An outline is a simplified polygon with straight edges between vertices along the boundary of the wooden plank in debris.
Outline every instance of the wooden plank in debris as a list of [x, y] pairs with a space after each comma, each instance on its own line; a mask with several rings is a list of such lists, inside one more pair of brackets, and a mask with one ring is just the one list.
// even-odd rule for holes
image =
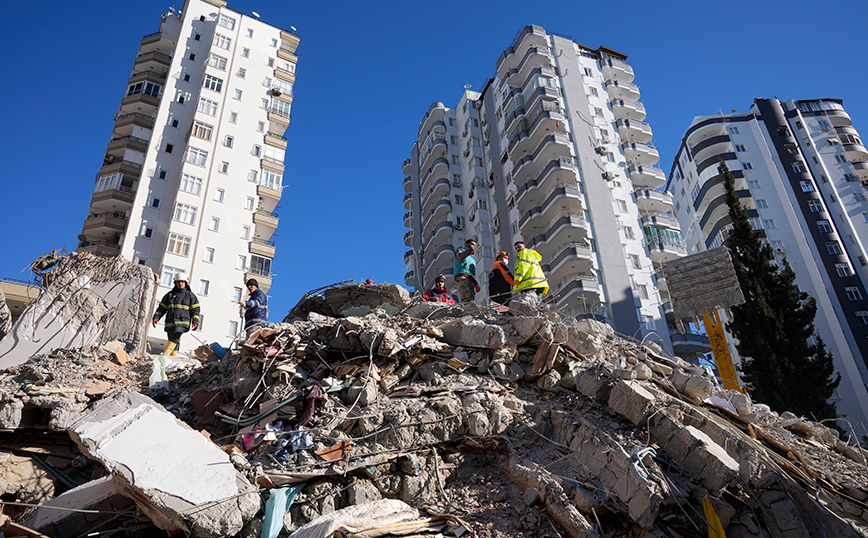
[[349, 452], [351, 448], [351, 442], [348, 440], [343, 440], [331, 446], [314, 452], [326, 461], [335, 461], [344, 458]]
[[532, 375], [541, 375], [547, 372], [546, 366], [549, 361], [549, 356], [553, 348], [555, 349], [555, 354], [556, 356], [558, 345], [552, 345], [545, 340], [538, 348], [533, 358], [533, 364], [530, 373]]

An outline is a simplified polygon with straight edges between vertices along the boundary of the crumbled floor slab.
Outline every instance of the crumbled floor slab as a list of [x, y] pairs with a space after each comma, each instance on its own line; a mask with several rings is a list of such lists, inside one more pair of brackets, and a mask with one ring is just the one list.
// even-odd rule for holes
[[134, 501], [122, 495], [121, 489], [111, 476], [105, 476], [72, 489], [46, 502], [39, 508], [30, 513], [24, 521], [25, 525], [35, 530], [55, 537], [85, 534], [101, 522], [115, 517], [118, 512], [135, 510]]

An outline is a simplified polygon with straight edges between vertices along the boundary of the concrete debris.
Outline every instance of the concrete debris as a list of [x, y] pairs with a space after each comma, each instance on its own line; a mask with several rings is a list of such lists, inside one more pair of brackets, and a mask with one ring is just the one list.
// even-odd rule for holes
[[4, 292], [0, 289], [0, 341], [11, 331], [12, 323], [12, 314], [7, 304]]
[[[196, 536], [275, 536], [310, 537], [411, 535], [419, 537], [705, 536], [704, 504], [715, 511], [728, 537], [868, 536], [868, 466], [865, 452], [820, 423], [790, 414], [777, 415], [738, 392], [721, 390], [703, 371], [652, 346], [619, 337], [603, 322], [564, 318], [529, 299], [504, 312], [480, 307], [425, 303], [392, 284], [335, 285], [305, 296], [282, 323], [269, 324], [233, 350], [199, 351], [194, 358], [179, 357], [185, 367], [165, 368], [165, 388], [147, 388], [154, 356], [138, 354], [121, 335], [88, 340], [85, 346], [48, 348], [0, 374], [0, 486], [5, 485], [4, 499], [44, 505], [31, 513], [8, 507], [18, 521], [50, 536], [66, 537], [98, 532], [117, 518]], [[50, 288], [67, 282], [63, 257], [44, 277]]]

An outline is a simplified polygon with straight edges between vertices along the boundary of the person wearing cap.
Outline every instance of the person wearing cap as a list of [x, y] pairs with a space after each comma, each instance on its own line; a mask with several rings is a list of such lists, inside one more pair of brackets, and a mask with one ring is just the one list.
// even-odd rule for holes
[[164, 328], [169, 341], [163, 353], [165, 355], [177, 356], [180, 343], [180, 336], [191, 329], [197, 330], [200, 319], [200, 307], [198, 299], [188, 286], [187, 276], [183, 273], [177, 273], [174, 278], [174, 287], [162, 299], [153, 317], [152, 323], [155, 328], [157, 323], [165, 314]]
[[508, 253], [503, 250], [497, 253], [495, 262], [488, 274], [488, 290], [490, 299], [502, 305], [507, 305], [512, 297], [511, 288], [512, 290], [513, 276], [508, 267], [509, 259]]
[[455, 304], [454, 299], [449, 291], [445, 286], [446, 280], [445, 276], [439, 274], [435, 279], [435, 287], [426, 291], [424, 298], [427, 302], [440, 302], [450, 304]]
[[244, 308], [245, 328], [248, 339], [255, 330], [264, 325], [267, 321], [268, 310], [267, 309], [267, 296], [258, 287], [258, 281], [251, 278], [245, 283], [250, 294], [247, 301], [238, 301], [238, 304]]
[[534, 292], [540, 297], [548, 293], [549, 287], [545, 276], [541, 267], [542, 256], [534, 250], [527, 248], [522, 241], [517, 241], [514, 246], [516, 253], [516, 261], [514, 277], [512, 288], [514, 293]]
[[472, 255], [474, 251], [478, 249], [478, 243], [472, 239], [467, 239], [464, 247], [459, 248], [455, 251], [453, 273], [456, 285], [462, 304], [471, 303], [474, 301], [476, 292], [480, 289], [475, 277], [476, 273], [475, 259]]

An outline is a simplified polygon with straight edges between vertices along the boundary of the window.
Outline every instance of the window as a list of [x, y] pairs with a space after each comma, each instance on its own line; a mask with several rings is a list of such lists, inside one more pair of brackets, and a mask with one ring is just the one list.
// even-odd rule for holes
[[165, 170], [160, 170], [158, 174], [159, 179], [164, 180], [167, 178], [167, 171]]
[[641, 264], [640, 259], [638, 255], [630, 254], [629, 257], [631, 264], [634, 269], [641, 269]]
[[174, 278], [176, 274], [183, 273], [183, 269], [167, 266], [163, 266], [161, 274], [161, 285], [170, 287], [174, 285]]
[[197, 209], [195, 206], [181, 203], [176, 203], [173, 219], [177, 221], [189, 224], [195, 224]]
[[757, 199], [756, 202], [756, 207], [759, 208], [768, 208], [768, 205], [766, 200], [762, 199]]
[[821, 212], [823, 209], [822, 204], [820, 200], [808, 200], [808, 206], [811, 212]]
[[238, 116], [237, 112], [231, 112], [230, 115], [229, 122], [232, 123], [236, 123], [237, 121], [237, 116]]
[[218, 103], [204, 98], [200, 98], [198, 107], [198, 111], [199, 111], [212, 116], [216, 115]]
[[775, 222], [774, 219], [765, 219], [763, 220], [764, 228], [769, 229], [776, 229], [777, 227]]
[[845, 173], [844, 176], [844, 180], [847, 182], [854, 182], [858, 181], [858, 176], [855, 174], [849, 173]]
[[248, 48], [243, 48], [242, 53], [242, 57], [247, 58], [248, 58], [250, 53], [250, 49]]
[[[257, 132], [264, 132], [265, 126], [264, 122], [259, 121], [257, 125]], [[266, 102], [267, 103], [267, 99]], [[266, 105], [267, 108], [267, 104]]]
[[229, 135], [228, 134], [225, 138], [224, 142], [224, 146], [231, 148], [233, 145], [234, 141], [234, 137]]
[[207, 151], [201, 150], [193, 147], [189, 147], [186, 157], [186, 161], [200, 166], [205, 166], [207, 161], [208, 153]]
[[828, 241], [825, 243], [828, 253], [832, 255], [837, 255], [842, 254], [842, 250], [838, 241]]
[[138, 82], [140, 83], [133, 84], [129, 86], [126, 96], [130, 96], [138, 94], [143, 94], [155, 97], [159, 97], [161, 92], [161, 86], [150, 82]]
[[591, 95], [595, 97], [597, 97], [599, 96], [598, 91], [596, 88], [591, 87], [590, 90]]
[[216, 188], [214, 200], [218, 202], [223, 202], [225, 193], [224, 189], [218, 188], [217, 190]]
[[239, 68], [237, 74], [239, 78], [243, 78], [242, 79], [246, 77], [246, 69], [242, 68]]
[[797, 129], [803, 129], [803, 125], [800, 120], [799, 122], [797, 119], [796, 124]]
[[594, 107], [594, 109], [595, 115], [599, 117], [603, 117], [603, 113], [602, 109], [598, 107]]
[[223, 161], [218, 167], [218, 172], [220, 173], [224, 173], [224, 174], [228, 173], [229, 163], [225, 161]]
[[171, 144], [167, 143], [165, 147], [165, 152], [171, 154], [173, 151], [173, 144]]
[[775, 241], [771, 241], [771, 245], [774, 250], [777, 251], [782, 251], [783, 249], [783, 242], [779, 240], [773, 240]]
[[243, 239], [248, 240], [250, 237], [250, 227], [248, 226], [243, 226], [242, 229], [240, 237]]
[[213, 44], [218, 47], [227, 50], [231, 49], [231, 42], [232, 42], [231, 38], [226, 37], [216, 33], [213, 42]]
[[638, 287], [639, 294], [642, 299], [647, 299], [649, 298], [646, 285], [641, 285], [641, 283]]
[[866, 197], [864, 193], [862, 192], [858, 192], [853, 194], [853, 198], [855, 202], [864, 202], [866, 201]]
[[191, 238], [174, 233], [170, 233], [167, 248], [167, 252], [177, 254], [183, 256], [188, 256], [191, 243]]
[[184, 74], [183, 78], [184, 82], [189, 82], [191, 77], [190, 76], [189, 74]]
[[233, 290], [233, 301], [237, 302], [241, 300], [242, 296], [242, 289], [237, 287], [236, 286]]
[[695, 203], [701, 190], [700, 184], [698, 182], [694, 187], [691, 193], [691, 201]]
[[743, 162], [742, 165], [744, 170], [752, 170], [752, 164], [749, 162]]
[[739, 131], [737, 127], [729, 127], [727, 131], [731, 134], [739, 134]]
[[211, 140], [211, 138], [213, 131], [213, 126], [203, 123], [204, 122], [195, 121], [194, 123], [192, 132], [193, 136], [207, 140]]
[[233, 337], [237, 336], [238, 332], [238, 322], [233, 321], [229, 321], [229, 332], [227, 336], [229, 337]]
[[251, 255], [250, 271], [255, 274], [270, 277], [272, 272], [270, 270], [272, 261], [271, 259], [255, 255]]
[[246, 36], [250, 38], [252, 38], [254, 34], [254, 30], [250, 28], [247, 28], [246, 32]]
[[234, 30], [235, 24], [235, 19], [222, 14], [220, 14], [218, 20], [218, 25], [229, 29], [230, 30]]
[[196, 41], [200, 41], [201, 39], [201, 34], [197, 33], [194, 36], [194, 40]]
[[735, 147], [736, 152], [745, 152], [746, 150], [745, 146], [741, 144], [736, 144]]
[[207, 89], [209, 89], [219, 93], [222, 91], [222, 86], [223, 82], [222, 79], [217, 78], [210, 75], [206, 75], [205, 77], [203, 86]]
[[258, 173], [256, 170], [251, 170], [248, 176], [248, 180], [252, 182], [256, 182]]
[[253, 147], [252, 154], [257, 157], [261, 156], [261, 150], [262, 150], [261, 146], [257, 145], [254, 145]]
[[455, 196], [454, 194], [455, 200], [455, 204], [458, 205], [463, 205], [463, 196], [461, 195], [456, 194]]
[[592, 72], [590, 68], [584, 68], [584, 75], [587, 76], [592, 76]]
[[273, 58], [269, 58], [267, 63], [268, 67], [273, 67], [274, 65], [274, 60]]
[[836, 163], [844, 163], [848, 162], [846, 157], [847, 156], [839, 154], [834, 155]]
[[254, 199], [251, 197], [246, 197], [245, 209], [249, 210], [253, 210], [254, 208]]
[[261, 179], [260, 184], [266, 187], [277, 190], [281, 189], [282, 178], [282, 174], [277, 173], [270, 170], [262, 170]]
[[151, 202], [151, 206], [154, 208], [159, 208], [160, 203], [160, 199], [158, 198], [153, 198]]
[[848, 263], [839, 263], [835, 265], [836, 271], [839, 277], [848, 277], [853, 275], [852, 271]]
[[482, 210], [486, 210], [487, 208], [487, 204], [486, 200], [480, 199], [478, 199], [476, 204], [478, 209]]
[[207, 296], [209, 291], [209, 281], [205, 280], [200, 280], [199, 293], [199, 294], [203, 296]]
[[286, 102], [279, 100], [274, 100], [272, 104], [272, 108], [271, 110], [281, 116], [289, 118], [290, 116], [290, 104]]
[[264, 158], [273, 162], [283, 163], [285, 156], [285, 150], [278, 147], [266, 144], [264, 148]]
[[802, 191], [805, 192], [812, 192], [815, 190], [811, 181], [800, 181], [799, 183]]
[[266, 99], [261, 99], [261, 108], [266, 109], [268, 108], [268, 100]]
[[212, 248], [208, 247], [205, 251], [204, 261], [209, 263], [213, 263], [215, 250]]
[[219, 231], [220, 218], [216, 217], [212, 217], [210, 221], [209, 228], [210, 231]]
[[271, 47], [275, 47], [274, 48], [278, 47], [278, 40], [274, 38], [271, 38]]
[[178, 128], [179, 124], [179, 120], [177, 119], [172, 119], [170, 125], [174, 128]]
[[227, 59], [212, 53], [209, 57], [208, 61], [208, 65], [217, 69], [221, 70], [225, 70], [227, 63]]
[[242, 255], [239, 255], [237, 259], [237, 263], [236, 268], [241, 270], [245, 270], [246, 268], [246, 257]]
[[819, 231], [824, 233], [828, 233], [832, 232], [832, 228], [829, 221], [827, 220], [819, 220], [818, 219], [817, 224]]
[[153, 232], [154, 231], [153, 228], [146, 227], [143, 234], [145, 238], [152, 238]]
[[757, 180], [749, 180], [748, 183], [750, 189], [760, 189], [761, 187], [760, 182]]
[[748, 219], [751, 226], [754, 230], [757, 230], [762, 229], [762, 220], [758, 217], [753, 217]]
[[234, 94], [234, 99], [239, 100], [241, 99], [242, 95], [242, 90], [238, 89], [235, 89]]
[[190, 53], [188, 57], [190, 61], [195, 61], [196, 57], [195, 53]]
[[634, 239], [635, 237], [632, 227], [628, 226], [624, 226], [624, 234], [626, 239]]
[[616, 199], [615, 203], [619, 212], [622, 213], [627, 213], [627, 206], [625, 201]]
[[791, 164], [795, 173], [804, 173], [806, 170], [804, 163], [801, 161], [796, 161]]
[[455, 165], [460, 164], [458, 155], [452, 154], [451, 157], [451, 163]]

